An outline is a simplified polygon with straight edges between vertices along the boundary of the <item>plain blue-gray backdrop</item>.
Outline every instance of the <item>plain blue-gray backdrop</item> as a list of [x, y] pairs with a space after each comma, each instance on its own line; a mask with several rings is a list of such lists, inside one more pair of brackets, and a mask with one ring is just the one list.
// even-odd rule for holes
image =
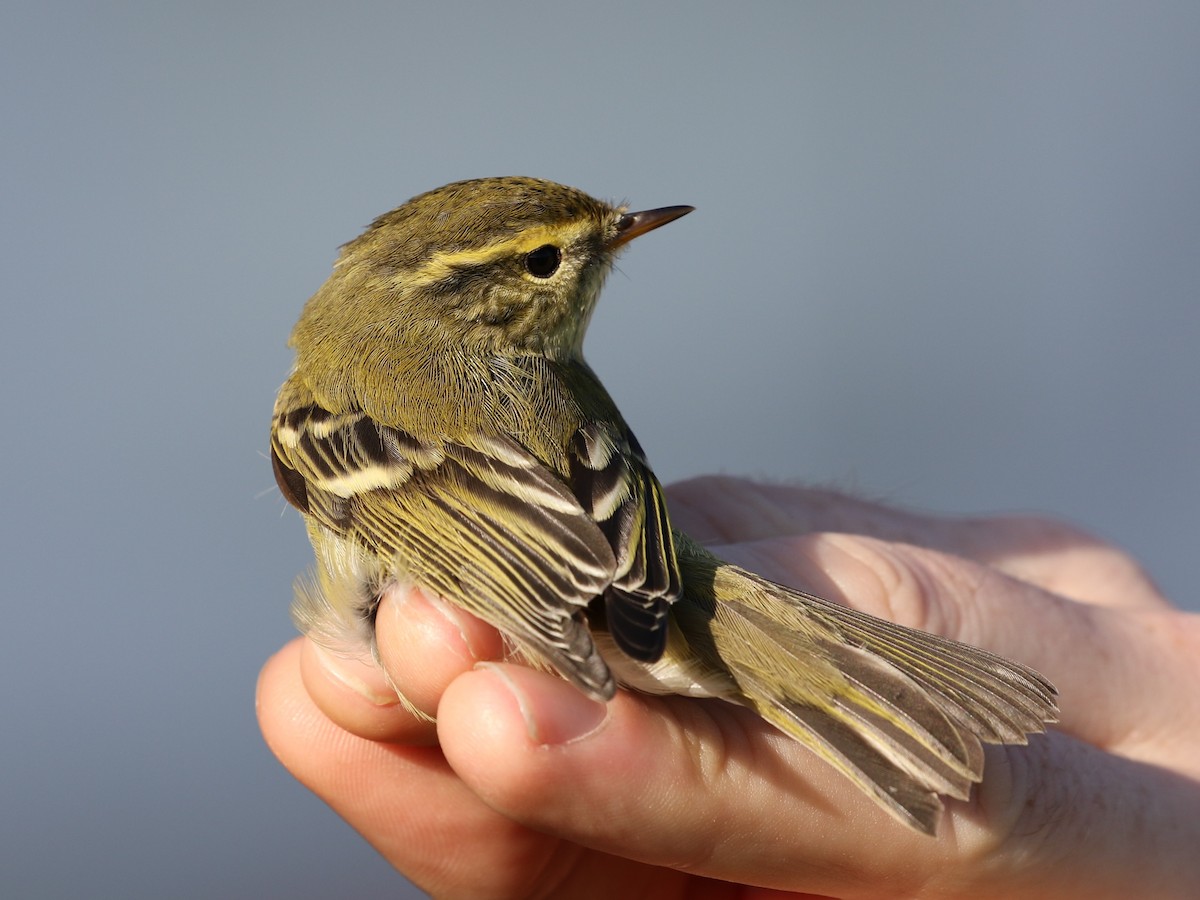
[[290, 582], [310, 556], [298, 517], [284, 510], [263, 455], [273, 394], [291, 362], [284, 340], [302, 304], [326, 276], [338, 245], [412, 194], [461, 177], [531, 173], [642, 207], [690, 203], [698, 212], [633, 247], [611, 280], [588, 343], [589, 354], [666, 480], [715, 470], [831, 484], [918, 508], [959, 512], [1036, 511], [1068, 517], [1133, 550], [1178, 604], [1197, 609], [1196, 561], [1200, 544], [1200, 5], [1193, 3], [513, 3], [9, 3], [0, 18], [3, 300], [0, 361], [4, 400], [2, 540], [5, 624], [0, 634], [0, 869], [7, 897], [370, 897], [411, 891], [357, 836], [275, 764], [254, 726], [253, 689], [260, 662], [289, 637]]

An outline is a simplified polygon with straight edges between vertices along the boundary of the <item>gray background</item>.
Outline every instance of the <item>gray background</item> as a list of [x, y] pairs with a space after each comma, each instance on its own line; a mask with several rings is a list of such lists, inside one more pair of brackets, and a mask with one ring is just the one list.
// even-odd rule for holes
[[610, 282], [588, 351], [665, 479], [716, 470], [832, 484], [919, 508], [968, 512], [1039, 510], [1077, 520], [1135, 551], [1177, 603], [1196, 609], [1195, 561], [1200, 541], [1200, 360], [1200, 6], [1193, 3], [847, 4], [620, 3], [328, 4], [9, 3], [0, 21], [4, 290], [0, 351], [3, 416], [5, 626], [1, 633], [0, 870], [8, 897], [360, 897], [404, 894], [397, 875], [272, 760], [255, 730], [252, 689], [260, 662], [289, 636], [290, 578], [309, 561], [300, 523], [276, 494], [263, 452], [272, 398], [290, 363], [284, 341], [301, 305], [327, 275], [336, 248], [382, 211], [444, 181], [489, 174], [537, 174], [644, 207], [690, 202], [699, 211], [633, 247]]

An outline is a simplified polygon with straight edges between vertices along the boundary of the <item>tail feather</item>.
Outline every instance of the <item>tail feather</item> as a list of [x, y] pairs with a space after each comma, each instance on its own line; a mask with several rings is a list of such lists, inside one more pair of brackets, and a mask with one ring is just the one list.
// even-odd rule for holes
[[[766, 695], [823, 707], [828, 716], [857, 729], [869, 744], [908, 773], [937, 785], [938, 792], [958, 794], [968, 787], [978, 742], [967, 739], [947, 716], [938, 700], [884, 661], [866, 651], [834, 642], [821, 642], [815, 655], [813, 645], [794, 640], [787, 632], [782, 633], [768, 616], [738, 601], [723, 603], [717, 619], [740, 619], [743, 628], [758, 632], [746, 642], [767, 649], [758, 655], [771, 658], [750, 660], [736, 655], [732, 661], [736, 676], [739, 668], [744, 682], [766, 690]], [[836, 677], [818, 677], [815, 685], [807, 685], [793, 673], [806, 662], [812, 668], [813, 656], [820, 656], [820, 668], [832, 667]], [[765, 673], [792, 673], [787, 681]]]
[[[730, 631], [740, 631], [740, 646], [771, 642], [770, 659], [734, 654], [724, 656], [746, 700], [769, 722], [804, 743], [894, 814], [930, 834], [941, 807], [938, 793], [965, 799], [983, 764], [980, 742], [946, 715], [937, 701], [904, 675], [866, 651], [844, 646], [823, 647], [830, 655], [816, 660], [811, 652], [804, 655], [761, 614], [739, 603], [722, 604], [717, 619], [742, 621]], [[816, 669], [819, 677], [809, 683], [794, 673]], [[793, 673], [789, 686], [782, 686], [775, 673]], [[842, 679], [821, 677], [828, 667], [842, 675]]]
[[[821, 615], [848, 640], [864, 647], [904, 672], [925, 689], [940, 694], [950, 701], [946, 712], [959, 718], [984, 741], [995, 743], [1024, 743], [1027, 733], [1043, 730], [1044, 722], [1054, 721], [1055, 693], [1053, 686], [1035, 671], [980, 649], [896, 625], [809, 595], [801, 595], [816, 615]], [[784, 588], [784, 597], [798, 593]]]
[[755, 706], [764, 719], [804, 745], [874, 799], [884, 809], [900, 820], [927, 834], [934, 835], [937, 821], [943, 807], [936, 791], [913, 777], [898, 777], [892, 763], [867, 742], [857, 728], [829, 716], [812, 707], [783, 701]]
[[983, 774], [983, 743], [1019, 743], [1057, 718], [1054, 687], [1031, 669], [970, 646], [912, 630], [774, 583], [720, 561], [685, 539], [680, 545], [688, 596], [672, 608], [672, 617], [694, 660], [719, 660], [726, 688], [719, 696], [752, 707], [766, 720], [813, 750], [901, 821], [932, 834], [942, 805], [938, 794], [964, 799]]

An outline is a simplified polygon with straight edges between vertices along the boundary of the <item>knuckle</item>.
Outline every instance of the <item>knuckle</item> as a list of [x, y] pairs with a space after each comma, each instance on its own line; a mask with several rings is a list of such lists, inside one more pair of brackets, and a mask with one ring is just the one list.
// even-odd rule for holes
[[910, 545], [892, 543], [856, 536], [838, 535], [833, 538], [860, 568], [846, 594], [855, 606], [908, 627], [959, 639], [970, 623], [965, 620], [965, 611], [979, 590], [980, 576], [975, 567], [965, 560]]

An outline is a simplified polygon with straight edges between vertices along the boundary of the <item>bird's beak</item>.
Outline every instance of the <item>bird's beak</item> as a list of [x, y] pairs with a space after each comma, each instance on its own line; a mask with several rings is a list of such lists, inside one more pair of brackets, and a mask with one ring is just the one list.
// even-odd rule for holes
[[635, 238], [681, 217], [694, 210], [693, 206], [681, 205], [629, 213], [625, 214], [618, 220], [616, 234], [608, 243], [608, 250], [615, 250]]

